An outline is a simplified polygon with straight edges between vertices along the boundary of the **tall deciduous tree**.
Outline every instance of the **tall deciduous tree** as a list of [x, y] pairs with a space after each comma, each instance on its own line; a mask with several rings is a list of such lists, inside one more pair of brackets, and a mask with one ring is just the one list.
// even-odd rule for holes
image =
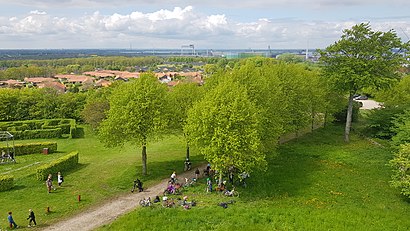
[[[186, 123], [187, 115], [189, 109], [192, 108], [193, 104], [201, 99], [203, 95], [203, 88], [195, 83], [181, 83], [172, 88], [169, 96], [172, 108], [172, 114], [171, 119], [172, 123], [171, 127], [172, 127], [182, 132], [183, 127]], [[189, 159], [189, 144], [187, 140], [186, 158]], [[187, 138], [185, 132], [183, 137]]]
[[386, 32], [372, 31], [369, 23], [362, 23], [345, 30], [340, 40], [329, 46], [324, 50], [319, 50], [321, 57], [320, 59], [323, 64], [323, 72], [334, 85], [336, 89], [349, 95], [349, 99], [345, 130], [345, 141], [348, 142], [352, 119], [353, 96], [365, 88], [382, 89], [390, 86], [400, 75], [397, 71], [406, 60], [402, 52], [406, 52], [409, 46], [409, 43], [402, 43], [400, 39], [393, 30]]
[[126, 142], [132, 142], [133, 144], [142, 146], [142, 174], [146, 176], [147, 170], [147, 160], [146, 147], [148, 139], [157, 136], [166, 126], [167, 121], [166, 102], [167, 88], [158, 81], [153, 74], [143, 74], [139, 79], [121, 85], [114, 89], [110, 98], [110, 110], [109, 108], [107, 119], [102, 122], [99, 129], [99, 135], [101, 140], [108, 146], [115, 146], [122, 145]]
[[191, 142], [196, 145], [205, 157], [220, 174], [220, 179], [223, 173], [226, 173], [230, 167], [234, 167], [240, 171], [252, 172], [253, 168], [262, 168], [266, 166], [265, 155], [260, 149], [261, 142], [260, 137], [261, 125], [259, 112], [254, 104], [249, 100], [246, 89], [233, 81], [228, 79], [219, 84], [212, 90], [188, 112], [187, 124], [184, 128]]

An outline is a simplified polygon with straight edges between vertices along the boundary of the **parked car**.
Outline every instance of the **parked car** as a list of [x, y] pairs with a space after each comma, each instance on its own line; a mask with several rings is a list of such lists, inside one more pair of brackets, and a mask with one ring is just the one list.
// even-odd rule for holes
[[366, 100], [369, 98], [365, 95], [360, 95], [354, 98], [356, 100]]

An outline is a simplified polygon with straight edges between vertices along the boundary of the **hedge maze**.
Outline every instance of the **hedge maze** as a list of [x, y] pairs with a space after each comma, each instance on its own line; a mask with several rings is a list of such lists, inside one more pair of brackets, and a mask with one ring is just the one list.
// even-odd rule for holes
[[74, 119], [46, 119], [42, 120], [34, 120], [18, 121], [0, 122], [0, 131], [7, 131], [14, 135], [14, 139], [36, 139], [61, 138], [64, 136], [68, 136], [70, 138], [80, 138], [84, 136], [84, 129], [78, 125]]
[[[47, 119], [43, 120], [32, 120], [20, 121], [0, 122], [0, 131], [5, 131], [11, 133], [12, 140], [37, 139], [66, 138], [79, 138], [84, 137], [84, 131], [83, 127], [77, 125], [75, 119]], [[55, 173], [59, 171], [66, 171], [75, 168], [78, 164], [78, 152], [73, 152], [47, 163], [45, 163], [37, 168], [34, 173], [36, 180], [43, 180], [51, 173]], [[49, 153], [53, 153], [57, 151], [57, 142], [42, 142], [18, 144], [14, 144], [10, 145], [8, 140], [7, 146], [0, 143], [0, 150], [8, 150], [12, 149], [14, 156], [20, 156], [24, 155], [45, 153], [45, 149]], [[11, 175], [0, 175], [0, 191], [6, 191], [12, 189], [14, 185], [14, 177]], [[0, 141], [4, 141], [4, 139], [0, 139]]]

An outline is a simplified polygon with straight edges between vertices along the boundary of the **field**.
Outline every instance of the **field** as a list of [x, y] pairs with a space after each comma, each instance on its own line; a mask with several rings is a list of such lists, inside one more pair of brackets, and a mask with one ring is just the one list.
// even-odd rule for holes
[[410, 223], [408, 216], [410, 209], [408, 200], [403, 197], [394, 189], [389, 186], [390, 170], [386, 164], [391, 157], [389, 149], [375, 145], [363, 138], [353, 134], [349, 145], [343, 142], [343, 128], [338, 127], [317, 130], [313, 133], [283, 145], [279, 149], [277, 154], [270, 154], [268, 158], [269, 166], [266, 172], [253, 173], [246, 188], [238, 188], [240, 196], [225, 209], [217, 205], [221, 202], [228, 202], [233, 198], [228, 198], [216, 193], [205, 193], [205, 183], [203, 179], [194, 187], [188, 188], [180, 197], [187, 195], [190, 200], [194, 199], [199, 203], [190, 210], [186, 210], [179, 206], [175, 208], [163, 208], [159, 203], [151, 207], [141, 207], [98, 230], [408, 230]]
[[[104, 202], [114, 197], [125, 193], [129, 193], [134, 179], [138, 176], [144, 182], [144, 186], [148, 187], [159, 180], [168, 177], [174, 170], [182, 172], [185, 155], [185, 145], [182, 139], [177, 136], [164, 137], [161, 141], [150, 142], [147, 147], [148, 163], [148, 176], [141, 178], [141, 150], [139, 145], [127, 145], [122, 148], [104, 148], [91, 131], [87, 130], [85, 139], [57, 139], [59, 152], [47, 155], [37, 154], [16, 157], [17, 164], [0, 164], [0, 172], [13, 175], [15, 179], [15, 186], [12, 190], [0, 193], [0, 227], [1, 231], [8, 226], [7, 217], [7, 212], [12, 210], [14, 219], [19, 226], [26, 227], [28, 223], [26, 219], [30, 208], [36, 213], [37, 228], [43, 228], [48, 224], [54, 223], [59, 219], [64, 219], [89, 207]], [[54, 184], [58, 188], [48, 195], [45, 183], [36, 180], [34, 175], [36, 167], [57, 158], [74, 150], [78, 150], [80, 154], [80, 166], [76, 169], [69, 172], [63, 172], [65, 181], [60, 189], [56, 183], [56, 176], [54, 176]], [[200, 164], [201, 156], [195, 155], [195, 149], [190, 153], [194, 166]], [[23, 142], [33, 142], [45, 140], [32, 140], [28, 141], [16, 141], [16, 143]], [[81, 195], [81, 202], [78, 202], [78, 195]], [[48, 206], [51, 212], [46, 212]]]
[[[386, 164], [391, 157], [390, 150], [373, 144], [362, 137], [352, 134], [350, 144], [345, 144], [342, 137], [343, 127], [329, 127], [284, 144], [276, 152], [268, 155], [269, 166], [266, 172], [253, 172], [246, 188], [236, 187], [240, 194], [239, 198], [229, 198], [217, 193], [205, 193], [205, 180], [201, 179], [194, 187], [187, 188], [180, 197], [187, 195], [189, 199], [197, 201], [197, 206], [185, 211], [180, 205], [174, 208], [163, 208], [159, 204], [146, 208], [139, 207], [134, 211], [121, 217], [115, 222], [98, 230], [267, 230], [407, 230], [410, 225], [407, 215], [410, 211], [409, 202], [394, 189], [389, 186], [390, 170]], [[57, 139], [59, 152], [47, 155], [39, 154], [17, 157], [17, 164], [0, 165], [1, 172], [14, 175], [16, 185], [12, 190], [0, 193], [0, 211], [3, 215], [0, 219], [0, 228], [4, 229], [7, 225], [7, 212], [12, 211], [17, 225], [27, 226], [28, 209], [32, 208], [36, 213], [38, 225], [35, 229], [44, 228], [48, 225], [123, 194], [128, 193], [136, 176], [141, 177], [146, 187], [154, 184], [160, 179], [167, 178], [173, 170], [182, 171], [185, 152], [185, 144], [179, 136], [164, 137], [161, 141], [151, 142], [148, 146], [148, 168], [149, 174], [146, 178], [140, 176], [140, 149], [138, 145], [112, 149], [104, 148], [91, 131], [87, 131], [85, 139]], [[48, 195], [44, 182], [36, 181], [33, 174], [36, 167], [74, 150], [80, 150], [80, 167], [69, 172], [63, 172], [65, 179], [64, 185]], [[194, 166], [203, 162], [202, 157], [191, 151]], [[231, 200], [236, 201], [225, 209], [217, 205]], [[82, 202], [77, 201], [79, 194]], [[46, 214], [47, 206], [51, 211]]]

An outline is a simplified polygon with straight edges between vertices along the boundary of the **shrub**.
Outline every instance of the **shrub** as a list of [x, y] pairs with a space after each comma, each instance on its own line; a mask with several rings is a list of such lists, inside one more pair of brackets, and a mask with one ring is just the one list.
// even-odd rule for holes
[[392, 129], [394, 126], [394, 121], [397, 116], [403, 113], [403, 109], [398, 108], [394, 107], [384, 107], [386, 108], [375, 109], [371, 110], [365, 121], [365, 126], [360, 132], [368, 136], [383, 139], [390, 139], [397, 133]]
[[49, 174], [55, 173], [61, 171], [66, 171], [75, 168], [78, 164], [79, 156], [78, 152], [72, 152], [47, 164], [45, 164], [37, 168], [36, 173], [36, 178], [41, 181], [46, 179]]
[[49, 129], [33, 130], [26, 130], [22, 132], [22, 139], [33, 139], [48, 138], [46, 139], [53, 138], [61, 138], [62, 134], [62, 132], [61, 128], [57, 128], [53, 129]]
[[[14, 145], [15, 153], [16, 156], [26, 155], [29, 154], [42, 153], [42, 152], [44, 148], [48, 148], [49, 149], [49, 153], [52, 153], [57, 151], [57, 142], [41, 142], [37, 143], [32, 143], [20, 144], [16, 144]], [[0, 146], [0, 150], [4, 150], [8, 148], [10, 148], [10, 146], [8, 147], [4, 146]]]
[[74, 126], [70, 127], [70, 138], [83, 138], [84, 136], [84, 128], [82, 127], [76, 126], [72, 127]]
[[393, 169], [392, 181], [390, 182], [393, 187], [400, 189], [401, 193], [402, 194], [407, 197], [410, 198], [410, 143], [408, 143], [400, 146], [399, 152], [395, 154], [395, 157], [390, 161], [390, 165], [394, 168]]
[[0, 191], [6, 191], [11, 189], [14, 185], [14, 180], [13, 176], [7, 175], [1, 175], [0, 178]]

